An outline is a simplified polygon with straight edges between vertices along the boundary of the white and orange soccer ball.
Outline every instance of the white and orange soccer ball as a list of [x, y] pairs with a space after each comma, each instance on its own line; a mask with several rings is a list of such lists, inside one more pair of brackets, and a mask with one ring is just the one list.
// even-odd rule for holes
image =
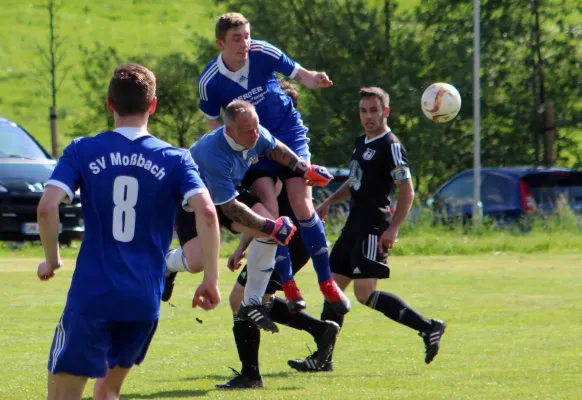
[[438, 82], [431, 85], [424, 91], [421, 100], [421, 107], [424, 114], [432, 121], [436, 123], [445, 123], [456, 117], [460, 110], [461, 106], [461, 97], [457, 89], [453, 86], [447, 83]]

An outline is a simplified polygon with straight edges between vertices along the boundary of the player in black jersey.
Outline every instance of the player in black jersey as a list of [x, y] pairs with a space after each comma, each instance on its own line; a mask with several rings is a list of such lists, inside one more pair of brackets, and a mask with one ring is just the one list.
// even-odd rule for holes
[[[344, 227], [330, 254], [330, 265], [334, 278], [343, 291], [354, 280], [354, 293], [359, 302], [382, 313], [389, 318], [419, 332], [425, 343], [425, 363], [430, 363], [438, 353], [441, 339], [447, 325], [443, 321], [426, 318], [414, 310], [395, 294], [377, 290], [377, 280], [388, 278], [390, 271], [387, 261], [387, 251], [396, 243], [399, 228], [406, 218], [414, 198], [414, 190], [405, 149], [387, 125], [387, 118], [390, 111], [388, 94], [380, 88], [361, 88], [359, 95], [360, 117], [365, 133], [356, 139], [350, 166], [350, 178], [318, 207], [320, 218], [325, 219], [331, 205], [351, 198], [350, 212]], [[300, 371], [332, 370], [331, 354], [322, 368], [313, 368], [313, 360], [318, 358], [317, 352], [303, 360], [289, 360], [289, 366]], [[336, 314], [325, 301], [320, 319], [335, 321], [341, 326], [345, 316]], [[394, 215], [390, 211], [390, 195], [396, 186], [399, 191], [399, 198]]]

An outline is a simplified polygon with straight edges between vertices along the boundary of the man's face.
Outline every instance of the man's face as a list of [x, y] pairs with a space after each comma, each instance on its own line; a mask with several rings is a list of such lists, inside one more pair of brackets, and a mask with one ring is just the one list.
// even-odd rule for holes
[[250, 24], [246, 24], [240, 27], [229, 29], [226, 34], [225, 40], [217, 39], [217, 43], [224, 57], [229, 60], [237, 61], [243, 63], [247, 60], [250, 47]]
[[390, 109], [382, 107], [380, 99], [379, 98], [372, 96], [361, 98], [359, 106], [361, 123], [366, 132], [376, 132], [383, 129], [385, 120], [389, 113]]
[[259, 120], [257, 114], [254, 112], [244, 112], [246, 113], [239, 114], [235, 120], [231, 125], [230, 130], [232, 138], [234, 139], [236, 143], [248, 149], [255, 147], [259, 137]]

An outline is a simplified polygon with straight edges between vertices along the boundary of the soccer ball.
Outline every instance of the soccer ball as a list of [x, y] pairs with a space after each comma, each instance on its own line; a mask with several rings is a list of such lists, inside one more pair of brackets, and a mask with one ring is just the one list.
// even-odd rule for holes
[[421, 100], [421, 107], [424, 114], [432, 121], [436, 123], [445, 123], [453, 119], [458, 113], [461, 107], [461, 97], [457, 89], [453, 86], [447, 83], [438, 82], [431, 85], [424, 91]]

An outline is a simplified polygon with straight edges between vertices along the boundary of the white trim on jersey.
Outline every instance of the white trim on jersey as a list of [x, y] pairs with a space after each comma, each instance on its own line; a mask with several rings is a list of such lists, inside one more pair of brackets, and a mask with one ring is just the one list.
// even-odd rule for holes
[[63, 324], [64, 312], [57, 326], [55, 337], [55, 343], [52, 354], [52, 364], [50, 370], [54, 373], [56, 366], [57, 361], [63, 350], [65, 345], [66, 340], [66, 333]]
[[399, 143], [392, 143], [391, 146], [392, 154], [394, 162], [396, 166], [402, 165], [406, 165], [405, 164], [402, 157], [402, 151], [401, 144]]
[[368, 144], [372, 142], [380, 139], [388, 135], [391, 131], [389, 128], [388, 130], [377, 136], [371, 139], [368, 139], [367, 135], [365, 138], [365, 144]]
[[132, 141], [144, 136], [150, 136], [150, 134], [146, 129], [138, 127], [118, 127], [113, 130], [113, 131], [117, 133], [122, 135], [128, 139]]
[[199, 194], [204, 193], [208, 193], [208, 190], [205, 188], [195, 188], [197, 189], [192, 189], [185, 193], [184, 198], [183, 196], [182, 206], [184, 210], [188, 212], [192, 212], [194, 210], [189, 206], [188, 202], [188, 199], [193, 196]]
[[249, 60], [248, 57], [243, 67], [236, 71], [232, 71], [227, 68], [222, 58], [222, 55], [219, 55], [217, 62], [219, 71], [222, 75], [243, 87], [244, 89], [248, 89], [249, 75]]
[[218, 203], [215, 202], [213, 203], [217, 206], [225, 204], [236, 198], [239, 194], [238, 191], [235, 191], [235, 193], [232, 197], [225, 201]]
[[220, 118], [220, 114], [216, 116], [211, 116], [207, 114], [202, 111], [201, 111], [203, 115], [207, 118], [212, 120], [216, 120]]
[[60, 181], [54, 179], [50, 179], [52, 180], [47, 181], [45, 185], [46, 186], [50, 185], [58, 187], [64, 191], [66, 193], [67, 197], [63, 199], [62, 203], [67, 204], [71, 204], [74, 198], [74, 195], [70, 188], [64, 183]]
[[199, 83], [199, 91], [200, 99], [204, 101], [208, 101], [207, 90], [207, 85], [210, 80], [218, 73], [219, 68], [216, 60], [213, 65], [201, 76]]
[[273, 57], [274, 58], [279, 59], [283, 53], [279, 49], [272, 45], [266, 42], [262, 42], [258, 41], [260, 42], [252, 42], [250, 47], [250, 51], [259, 51], [263, 53], [267, 54]]
[[294, 79], [301, 68], [302, 68], [300, 64], [296, 62], [295, 61], [295, 66], [293, 71], [292, 72], [289, 76], [289, 78]]

